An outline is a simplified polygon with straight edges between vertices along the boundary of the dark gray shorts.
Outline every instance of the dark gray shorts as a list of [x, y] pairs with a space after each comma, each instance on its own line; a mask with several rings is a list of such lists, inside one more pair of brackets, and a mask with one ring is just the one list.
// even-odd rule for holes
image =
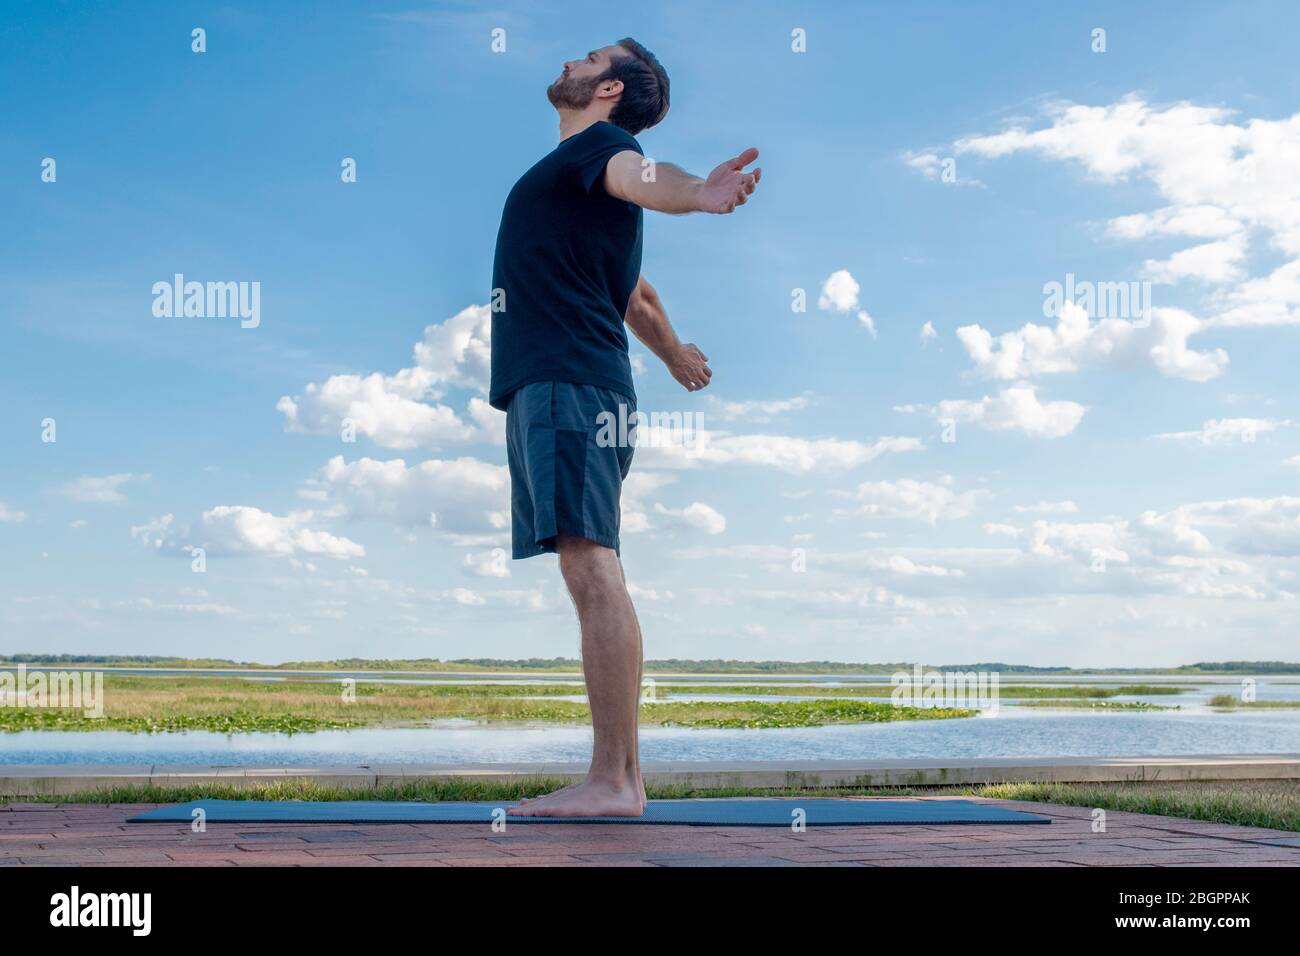
[[[517, 560], [556, 550], [555, 539], [559, 532], [584, 538], [619, 552], [620, 503], [622, 482], [629, 471], [633, 455], [631, 423], [635, 421], [635, 400], [614, 391], [600, 387], [559, 382], [536, 382], [514, 391], [508, 403], [506, 430], [512, 506], [512, 557]], [[619, 441], [619, 421], [628, 421], [626, 441]]]

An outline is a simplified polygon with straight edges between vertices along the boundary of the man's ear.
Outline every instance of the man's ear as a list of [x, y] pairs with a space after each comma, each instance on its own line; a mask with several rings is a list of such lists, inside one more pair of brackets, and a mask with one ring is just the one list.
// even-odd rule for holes
[[599, 98], [610, 98], [620, 96], [624, 88], [623, 82], [619, 79], [613, 79], [602, 84], [597, 94]]

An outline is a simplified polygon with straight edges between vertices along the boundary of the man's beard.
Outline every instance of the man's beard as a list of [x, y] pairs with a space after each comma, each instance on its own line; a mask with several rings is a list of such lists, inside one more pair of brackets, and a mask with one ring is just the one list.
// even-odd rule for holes
[[547, 95], [550, 102], [556, 109], [582, 110], [589, 106], [594, 98], [598, 86], [607, 77], [601, 76], [584, 79], [561, 76], [547, 88]]

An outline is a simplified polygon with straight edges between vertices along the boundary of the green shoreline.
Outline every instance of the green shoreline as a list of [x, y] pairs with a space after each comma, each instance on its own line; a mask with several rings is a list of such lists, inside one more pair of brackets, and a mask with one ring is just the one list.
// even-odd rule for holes
[[[1090, 668], [1048, 667], [991, 662], [964, 664], [922, 664], [912, 662], [762, 661], [665, 659], [646, 661], [645, 673], [657, 676], [683, 676], [705, 674], [888, 676], [920, 666], [929, 670], [986, 672], [1022, 676], [1121, 676], [1125, 675], [1284, 676], [1300, 677], [1300, 662], [1256, 661], [1201, 662], [1175, 667], [1128, 668]], [[196, 669], [277, 672], [321, 672], [358, 671], [421, 674], [444, 673], [486, 674], [491, 673], [581, 673], [581, 662], [572, 658], [496, 659], [347, 659], [320, 661], [287, 661], [275, 665], [215, 658], [188, 659], [160, 656], [44, 654], [0, 654], [0, 669], [18, 666], [58, 668], [64, 666], [145, 669]]]
[[[435, 720], [464, 719], [492, 722], [537, 722], [578, 725], [591, 723], [587, 703], [546, 698], [573, 694], [575, 687], [536, 686], [396, 684], [359, 682], [351, 686], [322, 681], [249, 681], [239, 677], [111, 675], [104, 676], [101, 716], [88, 716], [83, 708], [44, 706], [0, 706], [0, 732], [16, 732], [29, 730], [155, 732], [202, 730], [224, 733], [255, 732], [305, 733], [322, 730], [385, 726], [425, 726]], [[803, 701], [656, 701], [642, 704], [639, 718], [644, 726], [744, 729], [811, 727], [839, 724], [962, 718], [976, 716], [972, 709], [904, 706], [886, 702], [838, 697]], [[81, 702], [96, 710], [93, 699]]]

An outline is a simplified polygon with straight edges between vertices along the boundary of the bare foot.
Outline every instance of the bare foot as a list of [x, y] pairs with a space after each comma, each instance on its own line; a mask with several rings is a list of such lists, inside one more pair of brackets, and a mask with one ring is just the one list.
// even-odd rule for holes
[[566, 785], [558, 790], [536, 797], [523, 797], [518, 801], [521, 805], [552, 797], [572, 790], [579, 785], [583, 781], [579, 781], [574, 783]]
[[[538, 797], [522, 797], [519, 801], [520, 805], [532, 803], [542, 799], [548, 799], [573, 790], [585, 781], [580, 781], [565, 786], [560, 789]], [[637, 773], [637, 788], [643, 811], [648, 803], [643, 775]]]
[[507, 815], [514, 816], [577, 817], [597, 817], [606, 816], [635, 817], [643, 815], [644, 805], [638, 790], [630, 779], [619, 785], [587, 779], [581, 783], [507, 810]]

